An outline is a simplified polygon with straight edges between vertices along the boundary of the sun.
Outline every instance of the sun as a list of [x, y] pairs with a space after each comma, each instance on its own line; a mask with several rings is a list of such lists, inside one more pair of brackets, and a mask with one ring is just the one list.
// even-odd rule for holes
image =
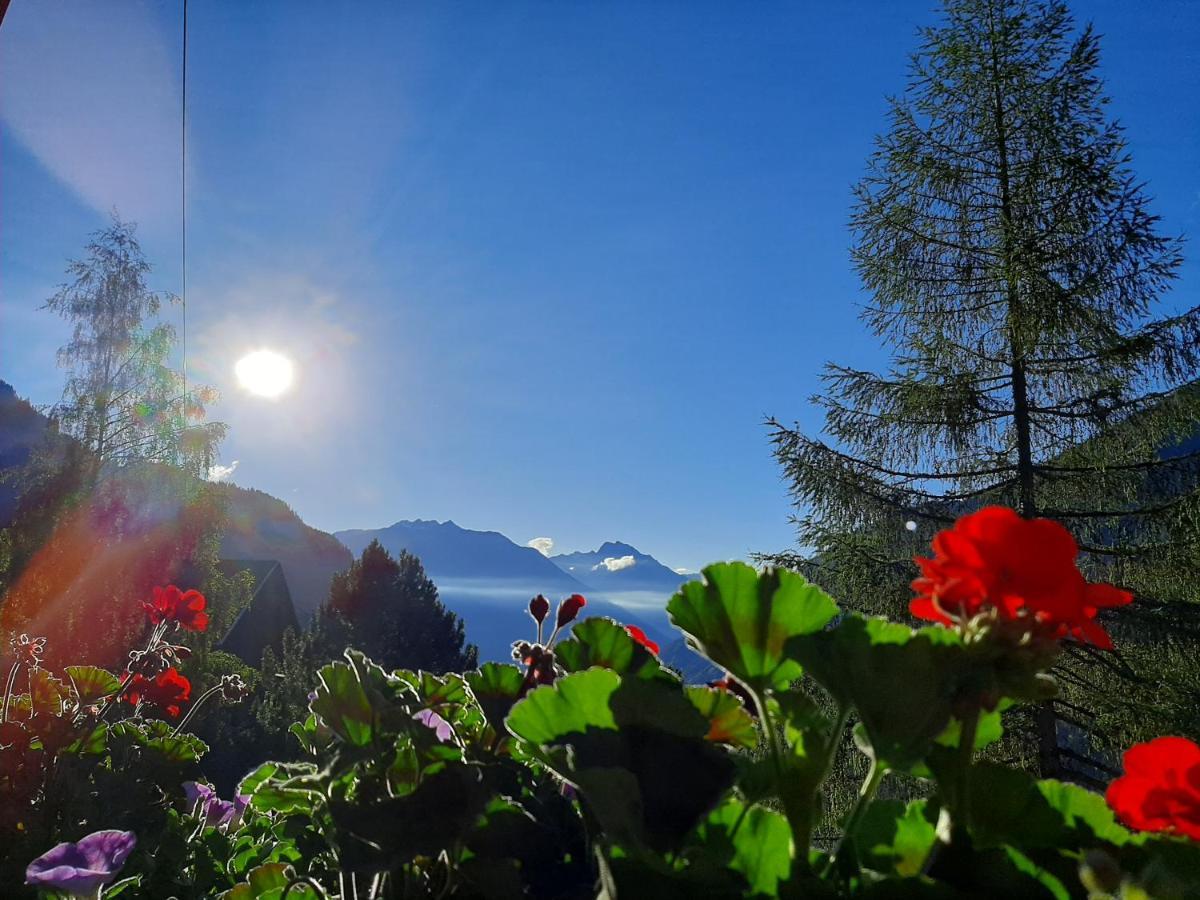
[[235, 365], [235, 373], [241, 387], [253, 394], [272, 399], [280, 396], [292, 385], [294, 378], [294, 367], [292, 362], [285, 356], [269, 349], [259, 349], [240, 358]]

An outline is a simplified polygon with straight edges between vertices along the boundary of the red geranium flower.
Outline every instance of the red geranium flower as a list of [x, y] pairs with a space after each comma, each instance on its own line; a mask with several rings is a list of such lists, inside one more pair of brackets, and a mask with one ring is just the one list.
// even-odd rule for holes
[[154, 679], [148, 679], [140, 674], [135, 674], [123, 698], [133, 706], [144, 700], [151, 703], [173, 718], [178, 716], [182, 709], [182, 704], [190, 700], [191, 685], [188, 679], [180, 674], [176, 668], [171, 667], [158, 674]]
[[644, 631], [639, 627], [632, 625], [625, 625], [625, 629], [635, 642], [644, 647], [656, 656], [660, 654], [660, 648], [658, 644], [647, 637]]
[[574, 620], [577, 616], [579, 612], [586, 604], [586, 600], [581, 594], [572, 594], [560, 603], [557, 613], [556, 627], [560, 629]]
[[197, 590], [182, 591], [175, 585], [153, 588], [153, 602], [142, 604], [151, 622], [156, 625], [165, 622], [174, 622], [179, 626], [191, 631], [202, 632], [207, 629], [209, 615], [205, 612], [206, 598]]
[[916, 558], [923, 575], [911, 583], [918, 596], [909, 606], [914, 617], [952, 625], [955, 619], [969, 619], [985, 608], [994, 608], [1004, 620], [1028, 616], [1054, 638], [1069, 634], [1104, 649], [1113, 649], [1111, 638], [1094, 620], [1099, 609], [1124, 605], [1133, 599], [1131, 594], [1106, 584], [1087, 584], [1077, 567], [1078, 545], [1064, 526], [1045, 518], [1026, 520], [1009, 508], [993, 506], [959, 518], [952, 529], [940, 531], [933, 540], [934, 559]]
[[1108, 804], [1125, 824], [1134, 829], [1145, 831], [1179, 833], [1200, 842], [1200, 746], [1184, 737], [1159, 737], [1149, 742], [1132, 746], [1124, 755], [1125, 774], [1111, 783], [1106, 794]]

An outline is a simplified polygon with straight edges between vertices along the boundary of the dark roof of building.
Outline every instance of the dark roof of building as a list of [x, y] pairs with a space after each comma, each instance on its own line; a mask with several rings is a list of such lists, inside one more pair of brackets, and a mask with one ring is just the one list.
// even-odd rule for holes
[[254, 560], [224, 559], [217, 565], [224, 575], [231, 576], [248, 570], [255, 578], [254, 592], [248, 605], [242, 611], [217, 646], [220, 650], [236, 655], [249, 665], [257, 667], [267, 646], [278, 650], [284, 633], [288, 628], [298, 630], [299, 626], [287, 582], [280, 563], [274, 560]]

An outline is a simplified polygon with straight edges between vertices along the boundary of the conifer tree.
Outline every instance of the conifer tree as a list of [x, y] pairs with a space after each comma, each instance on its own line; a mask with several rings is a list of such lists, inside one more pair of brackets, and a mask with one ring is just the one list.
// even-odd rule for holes
[[[1054, 711], [1124, 742], [1139, 731], [1138, 713], [1152, 697], [1177, 729], [1200, 684], [1162, 662], [1194, 652], [1200, 635], [1189, 585], [1200, 561], [1200, 443], [1194, 440], [1200, 419], [1196, 367], [1200, 352], [1200, 308], [1174, 310], [1161, 303], [1181, 261], [1181, 243], [1162, 234], [1145, 190], [1134, 174], [1121, 125], [1107, 116], [1097, 36], [1090, 26], [1077, 32], [1064, 3], [1023, 0], [945, 0], [944, 22], [922, 31], [905, 92], [890, 101], [890, 121], [854, 194], [852, 258], [870, 299], [861, 318], [893, 355], [889, 371], [877, 374], [831, 363], [824, 374], [825, 437], [815, 437], [770, 419], [774, 448], [796, 503], [799, 550], [763, 558], [802, 569], [863, 611], [895, 615], [903, 610], [914, 554], [927, 551], [932, 534], [963, 512], [993, 502], [1059, 520], [1075, 533], [1094, 575], [1136, 593], [1115, 655], [1073, 645], [1061, 674], [1065, 693]], [[1038, 715], [1041, 769], [1056, 772], [1055, 718], [1045, 708]], [[1165, 724], [1143, 715], [1139, 723], [1151, 729]]]
[[[418, 558], [404, 551], [395, 558], [375, 539], [345, 572], [336, 574], [331, 583], [329, 600], [320, 618], [334, 620], [318, 623], [321, 629], [335, 636], [339, 635], [387, 668], [421, 669], [437, 673], [465, 671], [477, 665], [477, 647], [465, 643], [464, 622], [441, 604], [436, 587], [427, 576]], [[345, 623], [348, 633], [338, 632], [337, 619]], [[338, 646], [333, 655], [341, 654]]]

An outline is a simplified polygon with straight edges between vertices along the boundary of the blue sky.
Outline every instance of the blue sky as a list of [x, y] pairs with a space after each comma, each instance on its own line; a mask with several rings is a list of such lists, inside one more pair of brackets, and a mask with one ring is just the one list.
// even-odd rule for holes
[[[824, 360], [878, 366], [883, 357], [855, 319], [861, 297], [848, 261], [848, 196], [885, 116], [885, 95], [901, 92], [916, 27], [936, 19], [934, 2], [268, 3], [191, 2], [189, 14], [188, 255], [188, 370], [223, 392], [212, 413], [232, 426], [221, 455], [237, 482], [283, 497], [309, 522], [324, 529], [380, 526], [402, 518], [452, 518], [465, 527], [500, 530], [519, 542], [548, 535], [562, 551], [623, 539], [677, 567], [787, 546], [789, 504], [761, 422], [768, 413], [820, 427], [807, 403]], [[55, 401], [63, 379], [53, 360], [66, 328], [38, 307], [62, 279], [62, 269], [114, 206], [137, 223], [157, 288], [180, 292], [179, 3], [43, 3], [15, 0], [0, 30], [0, 375], [37, 404]], [[1200, 187], [1200, 9], [1186, 0], [1076, 2], [1072, 8], [1101, 31], [1109, 93], [1166, 231], [1193, 237], [1170, 306], [1198, 303]], [[292, 356], [300, 371], [296, 388], [275, 402], [240, 391], [231, 370], [240, 354], [264, 345]]]

